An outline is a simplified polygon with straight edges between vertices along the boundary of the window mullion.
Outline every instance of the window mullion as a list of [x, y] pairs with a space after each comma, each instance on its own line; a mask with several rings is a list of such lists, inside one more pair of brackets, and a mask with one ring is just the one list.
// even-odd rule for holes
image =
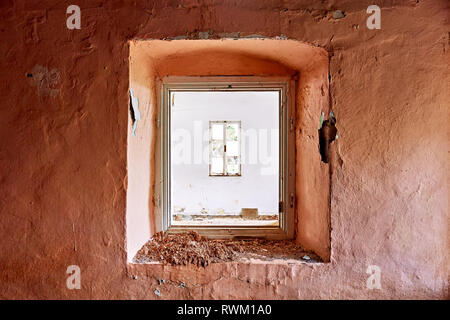
[[228, 175], [226, 164], [226, 140], [227, 142], [226, 135], [226, 121], [224, 121], [223, 124], [223, 149], [224, 147], [223, 154], [223, 173], [224, 175]]

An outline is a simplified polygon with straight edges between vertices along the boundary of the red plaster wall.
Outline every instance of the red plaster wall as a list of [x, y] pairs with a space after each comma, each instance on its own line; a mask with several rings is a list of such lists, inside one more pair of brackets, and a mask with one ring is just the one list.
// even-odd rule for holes
[[[383, 1], [381, 30], [368, 30], [365, 25], [367, 1], [246, 1], [242, 2], [198, 1], [78, 1], [82, 15], [82, 30], [67, 30], [65, 21], [67, 4], [56, 1], [6, 1], [0, 2], [0, 91], [2, 98], [0, 107], [0, 298], [133, 298], [160, 299], [152, 292], [158, 286], [162, 298], [431, 298], [448, 298], [448, 249], [447, 132], [449, 93], [449, 68], [448, 2], [444, 0], [426, 1]], [[330, 62], [332, 107], [338, 120], [339, 139], [334, 144], [331, 165], [331, 263], [316, 265], [286, 265], [282, 263], [233, 263], [213, 265], [204, 270], [191, 267], [127, 266], [125, 241], [129, 62], [128, 40], [199, 36], [198, 31], [209, 31], [212, 38], [255, 35], [270, 37], [284, 36], [326, 48], [333, 55]], [[67, 265], [79, 264], [82, 274], [82, 290], [68, 290], [65, 285]], [[378, 265], [381, 269], [382, 290], [367, 290], [367, 265]], [[346, 17], [337, 21], [328, 17], [334, 9], [345, 10]], [[159, 287], [157, 278], [168, 280]], [[184, 282], [187, 288], [178, 287], [178, 281]]]

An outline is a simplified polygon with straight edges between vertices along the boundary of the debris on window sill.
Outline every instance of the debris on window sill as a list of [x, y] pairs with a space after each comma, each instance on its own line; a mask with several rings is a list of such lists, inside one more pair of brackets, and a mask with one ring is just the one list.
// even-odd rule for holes
[[247, 259], [256, 259], [266, 261], [270, 261], [278, 259], [297, 260], [306, 263], [321, 262], [321, 258], [313, 252], [306, 250], [292, 240], [269, 240], [261, 239], [239, 240], [226, 240], [208, 239], [194, 232], [178, 234], [168, 234], [163, 232], [159, 232], [152, 237], [138, 252], [132, 261], [135, 263], [146, 263], [157, 262], [170, 265], [193, 265], [201, 267], [206, 267], [213, 263], [236, 261]]

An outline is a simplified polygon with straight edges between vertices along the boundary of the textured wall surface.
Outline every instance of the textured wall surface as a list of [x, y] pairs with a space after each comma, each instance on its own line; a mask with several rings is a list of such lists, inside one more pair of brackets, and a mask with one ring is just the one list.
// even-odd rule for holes
[[[382, 1], [381, 30], [367, 30], [366, 25], [368, 1], [256, 1], [140, 1], [100, 0], [78, 1], [81, 11], [81, 30], [67, 30], [66, 22], [68, 2], [55, 0], [29, 1], [0, 1], [0, 142], [0, 298], [126, 298], [158, 299], [163, 298], [309, 298], [421, 298], [442, 299], [448, 297], [448, 218], [447, 163], [449, 84], [449, 1]], [[286, 37], [320, 46], [330, 52], [331, 105], [336, 115], [339, 138], [333, 145], [331, 168], [331, 262], [326, 264], [244, 263], [217, 264], [204, 269], [155, 265], [126, 265], [126, 204], [129, 61], [129, 39], [246, 37], [255, 35], [270, 37]], [[80, 265], [82, 277], [82, 290], [68, 290], [65, 286], [67, 265]], [[378, 265], [381, 270], [382, 290], [367, 290], [367, 265]], [[344, 10], [345, 18], [333, 20], [332, 11]], [[153, 293], [158, 286], [161, 298]], [[166, 279], [160, 286], [157, 279]]]

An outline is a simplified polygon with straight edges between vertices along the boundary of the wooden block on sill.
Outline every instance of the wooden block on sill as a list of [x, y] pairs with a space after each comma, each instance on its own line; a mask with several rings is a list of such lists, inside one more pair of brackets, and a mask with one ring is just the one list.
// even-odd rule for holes
[[256, 208], [242, 208], [241, 211], [241, 216], [244, 218], [257, 218], [258, 216], [258, 209]]

